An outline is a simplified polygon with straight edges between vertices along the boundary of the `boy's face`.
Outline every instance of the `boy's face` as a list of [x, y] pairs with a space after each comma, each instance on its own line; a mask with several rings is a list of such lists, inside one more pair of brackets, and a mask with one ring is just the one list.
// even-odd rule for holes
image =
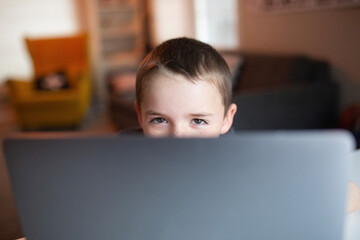
[[204, 81], [199, 81], [192, 83], [180, 75], [156, 74], [144, 88], [141, 109], [136, 105], [139, 122], [144, 132], [145, 136], [152, 137], [165, 137], [169, 136], [176, 137], [216, 137], [227, 132], [231, 127], [236, 108], [236, 104], [232, 104], [224, 117], [225, 111], [221, 96], [216, 87], [211, 84]]

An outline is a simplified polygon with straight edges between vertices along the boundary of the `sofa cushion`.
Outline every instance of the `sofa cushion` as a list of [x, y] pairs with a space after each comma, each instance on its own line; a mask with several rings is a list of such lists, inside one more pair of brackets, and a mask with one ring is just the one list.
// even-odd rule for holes
[[294, 67], [296, 63], [297, 57], [278, 56], [266, 55], [248, 54], [244, 54], [244, 63], [242, 67], [241, 65], [242, 70], [240, 75], [236, 76], [234, 90], [236, 92], [247, 90], [268, 89], [273, 88], [284, 87], [293, 84], [291, 77]]
[[234, 76], [234, 92], [239, 92], [251, 90], [262, 90], [284, 88], [296, 85], [304, 85], [318, 82], [327, 81], [331, 78], [330, 73], [330, 67], [328, 63], [311, 59], [305, 56], [299, 55], [269, 55], [265, 54], [243, 53], [244, 62], [238, 66], [238, 70]]

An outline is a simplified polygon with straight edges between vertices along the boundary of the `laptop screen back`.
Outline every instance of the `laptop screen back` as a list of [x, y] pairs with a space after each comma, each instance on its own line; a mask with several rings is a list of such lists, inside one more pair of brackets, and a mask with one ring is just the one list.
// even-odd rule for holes
[[131, 239], [138, 240], [231, 239], [315, 239], [339, 240], [342, 236], [350, 153], [353, 146], [352, 138], [342, 132], [291, 132], [247, 133], [215, 139], [158, 139], [110, 137], [67, 139], [9, 139], [4, 142], [5, 154], [24, 235], [29, 239], [88, 239]]

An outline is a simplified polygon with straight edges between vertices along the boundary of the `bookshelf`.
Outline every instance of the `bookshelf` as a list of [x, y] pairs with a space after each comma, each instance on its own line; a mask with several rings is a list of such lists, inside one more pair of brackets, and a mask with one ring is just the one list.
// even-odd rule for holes
[[145, 0], [88, 0], [86, 5], [87, 9], [88, 23], [90, 35], [90, 51], [94, 81], [94, 98], [99, 100], [100, 105], [106, 104], [108, 96], [108, 76], [123, 69], [133, 69], [137, 67], [145, 54], [146, 35], [145, 18], [146, 11], [145, 4]]
[[136, 67], [144, 54], [145, 43], [144, 40], [144, 13], [142, 0], [97, 0], [97, 6], [99, 42], [100, 54], [104, 68], [106, 72], [115, 70], [122, 67]]

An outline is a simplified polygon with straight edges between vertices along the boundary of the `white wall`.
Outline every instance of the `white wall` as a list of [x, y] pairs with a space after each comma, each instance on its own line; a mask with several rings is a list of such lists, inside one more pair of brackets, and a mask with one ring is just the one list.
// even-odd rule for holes
[[10, 1], [0, 0], [0, 83], [8, 77], [32, 77], [32, 66], [23, 40], [25, 36], [35, 37], [42, 36], [47, 36], [69, 34], [76, 32], [79, 28], [78, 19], [76, 12], [75, 0], [16, 0]]
[[356, 101], [360, 101], [360, 8], [347, 8], [330, 10], [326, 10], [298, 13], [270, 15], [265, 16], [254, 15], [245, 10], [244, 1], [239, 10], [240, 17], [240, 23], [243, 28], [240, 33], [242, 48], [246, 50], [266, 52], [287, 53], [299, 53], [306, 54], [310, 56], [327, 60], [337, 69], [336, 75], [342, 87], [342, 105], [345, 106], [350, 103]]
[[155, 46], [168, 39], [178, 37], [194, 37], [195, 33], [194, 18], [193, 20], [194, 11], [193, 4], [192, 0], [150, 0], [150, 7], [152, 12], [150, 17], [151, 27], [151, 35], [152, 41], [151, 45]]

